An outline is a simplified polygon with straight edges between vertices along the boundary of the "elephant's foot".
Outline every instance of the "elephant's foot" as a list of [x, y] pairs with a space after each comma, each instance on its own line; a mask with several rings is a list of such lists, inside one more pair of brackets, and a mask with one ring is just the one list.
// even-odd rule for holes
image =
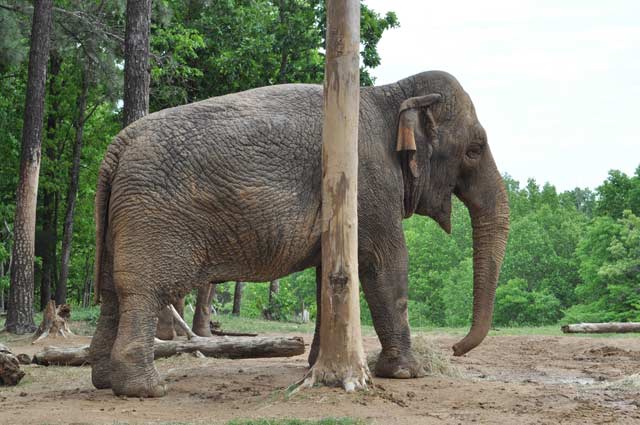
[[109, 359], [98, 361], [92, 364], [92, 372], [91, 376], [93, 385], [97, 389], [108, 389], [112, 387], [111, 382], [111, 363]]
[[146, 327], [132, 328], [130, 312], [125, 312], [121, 317], [118, 336], [111, 352], [111, 386], [114, 394], [121, 396], [150, 397], [163, 397], [167, 391], [166, 387], [162, 382], [154, 364], [153, 332], [156, 324], [155, 320], [146, 319]]
[[383, 351], [380, 354], [375, 367], [375, 375], [379, 377], [388, 378], [405, 379], [421, 377], [425, 375], [424, 369], [410, 352], [406, 353], [401, 353], [396, 350]]
[[111, 377], [111, 381], [113, 393], [118, 396], [145, 397], [162, 397], [166, 395], [167, 391], [166, 385], [162, 383], [159, 375], [154, 365], [141, 365], [124, 361], [112, 359], [113, 371]]

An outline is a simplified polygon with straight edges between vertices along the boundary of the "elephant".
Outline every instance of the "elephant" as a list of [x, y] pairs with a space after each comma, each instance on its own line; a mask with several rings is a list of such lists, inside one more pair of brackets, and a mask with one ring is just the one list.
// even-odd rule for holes
[[[96, 234], [96, 295], [102, 308], [90, 349], [93, 385], [98, 388], [111, 388], [116, 395], [148, 397], [163, 396], [167, 391], [153, 363], [154, 334], [159, 310], [200, 284], [227, 281], [268, 281], [311, 267], [321, 268], [321, 210], [323, 86], [306, 84], [286, 84], [259, 88], [163, 110], [146, 116], [123, 129], [108, 147], [98, 177], [95, 206]], [[480, 344], [490, 329], [497, 281], [505, 250], [509, 224], [509, 209], [505, 188], [470, 97], [454, 77], [443, 71], [426, 71], [387, 85], [361, 88], [358, 147], [358, 249], [359, 277], [382, 348], [374, 372], [379, 377], [412, 378], [425, 373], [412, 354], [408, 310], [408, 256], [401, 221], [415, 214], [431, 217], [448, 233], [453, 193], [466, 205], [472, 221], [474, 278], [472, 323], [469, 333], [452, 348], [460, 356]], [[317, 334], [309, 362], [314, 363], [318, 342]]]

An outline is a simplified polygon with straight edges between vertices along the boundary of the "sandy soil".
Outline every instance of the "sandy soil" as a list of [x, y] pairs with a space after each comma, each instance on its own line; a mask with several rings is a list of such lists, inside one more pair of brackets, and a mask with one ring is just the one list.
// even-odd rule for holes
[[[366, 393], [348, 394], [336, 389], [314, 388], [288, 398], [284, 395], [286, 387], [302, 378], [306, 370], [306, 357], [239, 360], [201, 359], [186, 355], [156, 362], [158, 368], [169, 383], [171, 393], [162, 399], [117, 398], [108, 390], [95, 390], [90, 383], [90, 368], [25, 366], [27, 375], [18, 387], [0, 389], [0, 424], [109, 423], [222, 423], [235, 418], [285, 418], [359, 417], [373, 424], [593, 424], [609, 423], [640, 424], [640, 387], [617, 388], [613, 383], [629, 375], [640, 373], [640, 338], [547, 337], [543, 336], [491, 336], [478, 348], [465, 357], [451, 359], [462, 373], [462, 378], [427, 377], [413, 380], [375, 379], [375, 389]], [[11, 340], [6, 343], [17, 353], [34, 353], [44, 345], [70, 345], [86, 343], [88, 338], [76, 337], [70, 341], [50, 340], [33, 347], [28, 340]], [[432, 336], [436, 345], [446, 351], [456, 339], [450, 336]], [[367, 352], [379, 347], [375, 337], [366, 337], [365, 342]]]

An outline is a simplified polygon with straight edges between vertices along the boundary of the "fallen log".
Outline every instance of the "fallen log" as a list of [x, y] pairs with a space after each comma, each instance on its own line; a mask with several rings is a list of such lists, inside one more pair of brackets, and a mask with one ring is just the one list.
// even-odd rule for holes
[[613, 323], [586, 323], [563, 325], [561, 329], [563, 333], [632, 333], [636, 332], [640, 333], [640, 323], [628, 322], [623, 322], [617, 323], [611, 322]]
[[25, 372], [20, 369], [20, 364], [17, 358], [7, 347], [0, 343], [0, 385], [4, 385], [13, 386], [18, 384], [25, 375]]
[[[177, 340], [165, 341], [156, 339], [154, 343], [154, 358], [164, 358], [183, 353], [190, 353], [198, 351], [207, 357], [236, 359], [245, 358], [288, 357], [299, 355], [305, 353], [304, 342], [301, 337], [193, 337], [189, 340]], [[55, 365], [82, 366], [90, 363], [88, 345], [84, 346], [66, 348], [48, 347], [34, 355], [34, 363], [42, 365]]]

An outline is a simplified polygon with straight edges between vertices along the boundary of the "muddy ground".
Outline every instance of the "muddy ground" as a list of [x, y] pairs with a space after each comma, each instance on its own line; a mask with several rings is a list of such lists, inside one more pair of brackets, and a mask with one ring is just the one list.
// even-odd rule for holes
[[[28, 374], [18, 387], [0, 389], [0, 424], [108, 423], [223, 423], [236, 418], [290, 418], [357, 417], [373, 424], [597, 424], [605, 423], [640, 424], [640, 386], [612, 384], [627, 376], [640, 373], [640, 338], [613, 338], [537, 336], [492, 336], [466, 357], [451, 359], [463, 374], [461, 378], [428, 377], [411, 380], [375, 379], [375, 389], [366, 393], [347, 394], [336, 389], [315, 388], [288, 398], [284, 389], [304, 376], [306, 369], [306, 356], [280, 359], [258, 359], [242, 360], [200, 359], [187, 355], [156, 361], [158, 369], [170, 384], [170, 394], [162, 399], [117, 398], [108, 390], [95, 390], [90, 383], [90, 368], [23, 366]], [[15, 352], [32, 354], [46, 345], [70, 345], [86, 343], [89, 338], [75, 337], [71, 340], [49, 340], [33, 347], [27, 339], [5, 341]], [[447, 352], [457, 337], [433, 334], [432, 339], [438, 347]], [[378, 347], [376, 337], [365, 337], [366, 351], [375, 351]]]

